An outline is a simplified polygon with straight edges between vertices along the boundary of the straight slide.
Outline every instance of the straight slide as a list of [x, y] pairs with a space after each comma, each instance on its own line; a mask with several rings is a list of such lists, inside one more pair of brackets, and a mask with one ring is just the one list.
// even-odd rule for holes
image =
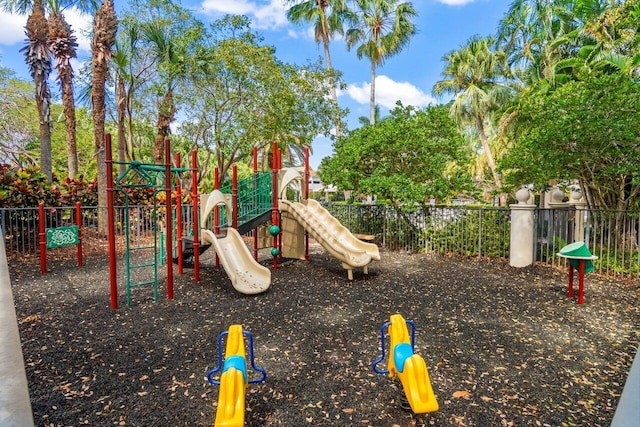
[[215, 250], [225, 271], [230, 279], [234, 288], [241, 293], [250, 295], [264, 292], [270, 287], [271, 281], [271, 273], [269, 269], [261, 265], [254, 259], [238, 231], [232, 228], [223, 228], [221, 234], [217, 236], [210, 230], [206, 229], [202, 229], [202, 242], [211, 244]]

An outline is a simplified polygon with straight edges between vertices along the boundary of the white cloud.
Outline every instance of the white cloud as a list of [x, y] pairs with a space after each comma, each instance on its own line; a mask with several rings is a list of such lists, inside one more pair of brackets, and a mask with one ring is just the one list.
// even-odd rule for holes
[[253, 1], [247, 0], [204, 0], [202, 3], [202, 13], [213, 16], [221, 16], [226, 14], [241, 15], [246, 15], [251, 18], [253, 26], [258, 29], [272, 29], [284, 27], [288, 22], [286, 17], [285, 10], [282, 0], [257, 0]]
[[472, 3], [476, 0], [438, 0], [438, 2], [439, 2], [446, 5], [454, 6], [465, 5], [471, 3]]
[[93, 16], [88, 14], [81, 14], [76, 7], [69, 9], [67, 9], [63, 12], [65, 19], [72, 29], [77, 39], [79, 53], [81, 57], [82, 52], [89, 53], [91, 52], [91, 41], [90, 34], [92, 30], [93, 22]]
[[26, 38], [24, 28], [26, 24], [27, 16], [25, 15], [12, 15], [0, 10], [0, 28], [2, 28], [2, 36], [0, 36], [0, 44], [10, 46], [19, 43], [23, 43]]
[[295, 29], [291, 28], [287, 30], [287, 37], [291, 39], [297, 39], [315, 41], [315, 33], [313, 27], [306, 27], [303, 29]]
[[[436, 99], [425, 93], [420, 89], [408, 82], [397, 82], [384, 75], [380, 75], [376, 77], [376, 103], [388, 109], [394, 108], [397, 101], [400, 100], [404, 106], [412, 105], [420, 107], [437, 103]], [[347, 95], [360, 104], [368, 104], [370, 100], [370, 82], [364, 82], [359, 85], [355, 84], [349, 84], [346, 90]]]
[[298, 39], [300, 36], [300, 34], [296, 32], [295, 31], [290, 29], [290, 30], [287, 31], [287, 36], [292, 39]]
[[[0, 44], [10, 46], [17, 44], [24, 44], [26, 39], [25, 30], [24, 28], [27, 20], [27, 15], [12, 15], [0, 10], [0, 26], [3, 30], [0, 39]], [[74, 31], [75, 36], [77, 37], [80, 51], [90, 52], [90, 40], [88, 36], [91, 30], [93, 17], [87, 14], [83, 15], [74, 7], [63, 12], [66, 20]]]

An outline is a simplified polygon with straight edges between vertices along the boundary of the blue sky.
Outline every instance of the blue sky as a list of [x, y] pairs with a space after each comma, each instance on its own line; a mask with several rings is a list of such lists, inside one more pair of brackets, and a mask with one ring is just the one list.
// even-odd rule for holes
[[[431, 91], [434, 83], [440, 80], [443, 67], [442, 57], [449, 51], [457, 49], [475, 34], [483, 36], [494, 34], [500, 20], [513, 0], [413, 0], [413, 4], [418, 13], [416, 20], [417, 33], [406, 48], [399, 54], [390, 58], [377, 70], [376, 89], [376, 102], [381, 105], [383, 116], [400, 99], [404, 105], [424, 106], [444, 100], [432, 98]], [[290, 24], [285, 17], [285, 8], [282, 0], [189, 0], [181, 3], [203, 21], [213, 20], [226, 14], [245, 14], [251, 18], [254, 29], [263, 35], [267, 44], [275, 46], [277, 55], [281, 60], [291, 63], [303, 64], [323, 56], [323, 49], [314, 42], [312, 33], [309, 28]], [[369, 115], [369, 101], [370, 67], [366, 58], [359, 60], [354, 51], [347, 52], [343, 40], [334, 40], [330, 48], [334, 67], [342, 72], [347, 88], [339, 94], [339, 105], [350, 110], [348, 122], [350, 128], [358, 127], [358, 117]], [[24, 44], [24, 28], [26, 17], [12, 16], [0, 11], [0, 26], [3, 30], [0, 36], [0, 64], [17, 72], [21, 77], [29, 78], [20, 49]], [[79, 37], [79, 61], [87, 60], [90, 50], [90, 43], [86, 35], [91, 27], [91, 17], [81, 16], [73, 9], [65, 12], [65, 16]], [[318, 137], [313, 142], [312, 168], [317, 168], [322, 158], [332, 154], [331, 142], [327, 139]], [[116, 8], [122, 7], [116, 0]]]

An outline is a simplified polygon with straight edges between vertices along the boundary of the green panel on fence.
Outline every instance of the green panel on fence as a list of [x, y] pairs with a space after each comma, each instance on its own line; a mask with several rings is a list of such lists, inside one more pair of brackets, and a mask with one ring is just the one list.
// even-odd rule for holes
[[79, 244], [78, 230], [78, 226], [67, 226], [63, 227], [51, 228], [46, 229], [47, 245], [45, 246], [49, 249], [62, 247], [70, 245], [75, 245]]

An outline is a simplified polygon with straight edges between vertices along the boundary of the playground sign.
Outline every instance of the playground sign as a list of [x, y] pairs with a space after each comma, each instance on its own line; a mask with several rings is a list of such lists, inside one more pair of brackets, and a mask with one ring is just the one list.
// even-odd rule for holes
[[47, 249], [64, 247], [71, 245], [77, 245], [80, 243], [78, 233], [78, 225], [72, 226], [66, 226], [54, 228], [50, 228], [46, 229]]
[[75, 207], [75, 213], [76, 225], [68, 226], [62, 226], [54, 228], [45, 228], [46, 221], [44, 203], [40, 202], [38, 206], [38, 226], [40, 261], [40, 269], [42, 274], [47, 274], [47, 268], [46, 255], [47, 249], [64, 247], [70, 245], [77, 245], [78, 268], [83, 265], [82, 242], [82, 233], [81, 226], [82, 214], [80, 202], [76, 202]]

